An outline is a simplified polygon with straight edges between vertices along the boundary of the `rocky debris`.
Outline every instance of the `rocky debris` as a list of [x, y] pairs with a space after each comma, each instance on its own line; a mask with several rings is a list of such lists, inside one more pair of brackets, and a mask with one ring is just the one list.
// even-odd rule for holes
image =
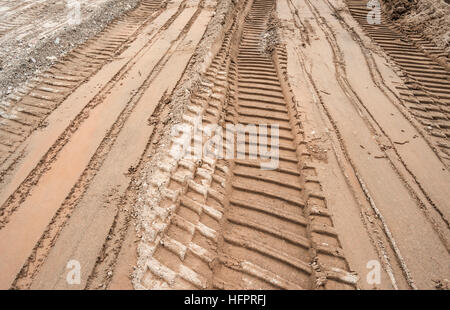
[[275, 13], [272, 13], [269, 20], [266, 31], [261, 35], [259, 46], [260, 44], [260, 49], [263, 54], [268, 54], [269, 56], [280, 42], [278, 31], [278, 29], [280, 25], [280, 23]]
[[393, 20], [397, 20], [417, 6], [417, 0], [384, 0], [384, 4], [387, 11]]

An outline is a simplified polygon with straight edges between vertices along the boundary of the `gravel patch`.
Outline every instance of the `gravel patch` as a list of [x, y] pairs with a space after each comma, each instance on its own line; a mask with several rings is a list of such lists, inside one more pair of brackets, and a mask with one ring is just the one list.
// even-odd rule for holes
[[[140, 0], [99, 0], [95, 3], [91, 1], [80, 0], [81, 15], [81, 23], [72, 25], [65, 23], [56, 28], [55, 31], [43, 31], [44, 27], [51, 28], [52, 21], [66, 19], [69, 13], [66, 0], [47, 0], [41, 5], [48, 6], [48, 10], [42, 13], [42, 8], [35, 9], [39, 17], [33, 22], [36, 29], [33, 33], [29, 33], [23, 38], [18, 37], [10, 38], [0, 46], [0, 102], [11, 93], [15, 93], [17, 88], [46, 70], [60, 58], [104, 29], [110, 22], [124, 13], [136, 7]], [[42, 27], [35, 26], [42, 24]]]

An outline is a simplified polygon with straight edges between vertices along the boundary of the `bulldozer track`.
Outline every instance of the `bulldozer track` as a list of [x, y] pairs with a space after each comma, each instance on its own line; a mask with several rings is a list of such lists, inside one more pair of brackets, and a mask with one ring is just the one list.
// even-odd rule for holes
[[[155, 221], [162, 224], [153, 223], [152, 240], [141, 247], [146, 254], [145, 267], [138, 285], [148, 288], [216, 288], [220, 289], [243, 288], [274, 288], [289, 289], [334, 288], [355, 288], [356, 276], [350, 273], [324, 198], [320, 191], [320, 184], [315, 177], [316, 170], [308, 161], [309, 155], [302, 140], [300, 127], [295, 121], [293, 104], [287, 100], [285, 87], [280, 80], [280, 71], [286, 68], [286, 55], [280, 47], [275, 52], [274, 59], [269, 53], [265, 54], [258, 42], [267, 29], [270, 13], [274, 8], [274, 0], [257, 0], [252, 3], [242, 28], [234, 31], [235, 36], [243, 35], [233, 47], [233, 32], [229, 32], [219, 53], [208, 70], [203, 93], [194, 95], [185, 120], [194, 120], [196, 112], [203, 117], [203, 122], [213, 124], [278, 125], [280, 129], [280, 165], [274, 170], [260, 170], [261, 160], [244, 160], [202, 159], [201, 167], [195, 160], [181, 159], [177, 165], [161, 166], [162, 171], [171, 171], [167, 187], [163, 192], [165, 196], [156, 208]], [[250, 137], [246, 142], [247, 147], [250, 142]]]

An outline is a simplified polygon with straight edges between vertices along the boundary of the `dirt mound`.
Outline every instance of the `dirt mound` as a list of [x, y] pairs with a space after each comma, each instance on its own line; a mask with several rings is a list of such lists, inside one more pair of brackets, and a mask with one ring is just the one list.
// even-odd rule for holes
[[396, 20], [407, 14], [413, 9], [417, 6], [417, 0], [384, 0], [384, 2], [386, 9], [390, 16], [393, 20]]
[[[80, 24], [69, 24], [68, 14], [69, 8], [64, 1], [46, 1], [36, 2], [28, 10], [26, 15], [12, 9], [7, 13], [13, 16], [22, 14], [21, 20], [16, 21], [17, 25], [6, 32], [0, 35], [0, 101], [11, 93], [15, 93], [15, 88], [23, 84], [47, 69], [61, 57], [92, 37], [106, 27], [112, 20], [135, 7], [139, 0], [105, 0], [107, 1], [87, 2], [89, 1], [80, 2]], [[0, 19], [0, 24], [12, 23], [15, 19], [8, 20], [5, 12]], [[33, 23], [40, 26], [30, 27]], [[0, 8], [5, 10], [6, 6]], [[48, 7], [53, 8], [46, 11]]]
[[391, 19], [399, 23], [401, 27], [408, 31], [413, 31], [422, 34], [448, 53], [450, 53], [450, 7], [448, 3], [450, 1], [423, 0], [419, 1], [415, 0], [384, 0], [384, 7]]

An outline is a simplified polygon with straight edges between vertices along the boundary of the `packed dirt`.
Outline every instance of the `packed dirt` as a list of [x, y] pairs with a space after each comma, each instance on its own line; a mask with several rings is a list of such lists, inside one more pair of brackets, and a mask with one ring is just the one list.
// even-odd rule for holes
[[65, 1], [0, 1], [0, 90], [4, 92], [0, 99], [0, 289], [447, 289], [450, 276], [450, 111], [449, 24], [448, 3], [436, 1], [383, 1], [380, 23], [369, 23], [367, 0], [112, 0], [80, 1], [81, 22], [75, 26], [62, 17], [67, 15]]

